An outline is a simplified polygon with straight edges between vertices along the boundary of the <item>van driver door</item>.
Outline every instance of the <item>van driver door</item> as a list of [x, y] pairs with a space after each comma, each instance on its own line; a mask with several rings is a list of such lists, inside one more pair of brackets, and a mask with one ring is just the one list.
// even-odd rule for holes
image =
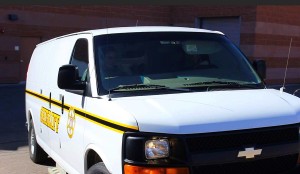
[[[59, 128], [58, 132], [52, 131], [49, 135], [50, 139], [51, 138], [53, 153], [57, 155], [62, 159], [72, 166], [74, 166], [79, 170], [84, 169], [82, 160], [77, 160], [82, 158], [83, 150], [84, 152], [83, 142], [85, 110], [86, 90], [68, 90], [58, 89], [55, 96], [59, 96], [60, 107], [53, 107], [53, 112], [60, 114]], [[77, 66], [78, 70], [79, 80], [83, 81], [88, 83], [89, 69], [88, 71], [89, 63], [89, 49], [92, 39], [91, 35], [87, 34], [82, 34], [74, 37], [78, 37], [75, 40], [73, 39], [74, 46], [68, 63]]]

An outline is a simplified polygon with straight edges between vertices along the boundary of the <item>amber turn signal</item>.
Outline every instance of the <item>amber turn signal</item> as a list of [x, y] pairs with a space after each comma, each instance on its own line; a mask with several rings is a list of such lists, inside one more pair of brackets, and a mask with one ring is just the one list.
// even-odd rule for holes
[[125, 174], [189, 174], [189, 169], [187, 168], [172, 168], [154, 167], [145, 167], [129, 165], [125, 165], [124, 168], [124, 170]]

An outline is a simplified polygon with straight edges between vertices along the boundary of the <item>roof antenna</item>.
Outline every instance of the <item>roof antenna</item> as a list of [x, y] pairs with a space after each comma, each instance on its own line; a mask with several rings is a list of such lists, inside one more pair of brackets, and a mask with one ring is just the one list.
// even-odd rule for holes
[[138, 25], [138, 20], [137, 18], [136, 25], [137, 27]]
[[[107, 22], [108, 14], [108, 8], [106, 5], [105, 14], [105, 21], [106, 35], [105, 43], [107, 46], [108, 42], [108, 20]], [[109, 89], [108, 92], [108, 101], [109, 101], [113, 100], [111, 98], [111, 89]], [[108, 86], [110, 81], [111, 80], [108, 80]]]
[[286, 77], [288, 64], [289, 60], [291, 47], [292, 43], [292, 39], [291, 37], [290, 43], [288, 55], [286, 66], [285, 71], [284, 80], [283, 85], [280, 89], [281, 94], [285, 88]]

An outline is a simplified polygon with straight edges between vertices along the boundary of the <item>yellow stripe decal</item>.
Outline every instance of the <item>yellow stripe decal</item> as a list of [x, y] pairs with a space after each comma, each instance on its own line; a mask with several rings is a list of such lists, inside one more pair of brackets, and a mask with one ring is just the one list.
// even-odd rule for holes
[[[74, 107], [68, 104], [64, 104], [63, 108], [65, 109], [63, 110], [69, 110], [70, 107], [74, 108], [76, 115], [77, 115], [84, 119], [88, 121], [106, 128], [117, 132], [121, 133], [129, 131], [133, 131], [134, 132], [138, 131], [138, 127], [124, 124], [107, 119], [104, 118], [100, 116], [86, 111], [79, 108]], [[43, 95], [30, 90], [27, 90], [26, 88], [26, 94], [30, 95], [41, 100], [45, 102], [52, 102], [50, 103], [57, 107], [62, 108], [62, 102], [55, 99], [50, 98]]]

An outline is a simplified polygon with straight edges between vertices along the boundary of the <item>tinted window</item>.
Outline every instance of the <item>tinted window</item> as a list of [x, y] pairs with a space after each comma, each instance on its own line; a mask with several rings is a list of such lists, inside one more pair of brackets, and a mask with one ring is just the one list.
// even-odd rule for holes
[[79, 76], [82, 81], [85, 81], [86, 79], [87, 72], [88, 66], [88, 41], [85, 39], [80, 39], [76, 41], [72, 54], [70, 64], [76, 65], [78, 68]]
[[249, 63], [248, 59], [244, 56], [236, 46], [223, 35], [217, 34], [189, 32], [144, 32], [142, 33], [132, 33], [114, 34], [99, 36], [95, 36], [95, 52], [96, 66], [98, 78], [99, 89], [109, 90], [121, 85], [144, 84], [164, 85], [170, 87], [178, 87], [182, 88], [186, 87], [190, 84], [215, 81], [234, 82], [245, 84], [256, 84], [261, 83], [261, 81]]

